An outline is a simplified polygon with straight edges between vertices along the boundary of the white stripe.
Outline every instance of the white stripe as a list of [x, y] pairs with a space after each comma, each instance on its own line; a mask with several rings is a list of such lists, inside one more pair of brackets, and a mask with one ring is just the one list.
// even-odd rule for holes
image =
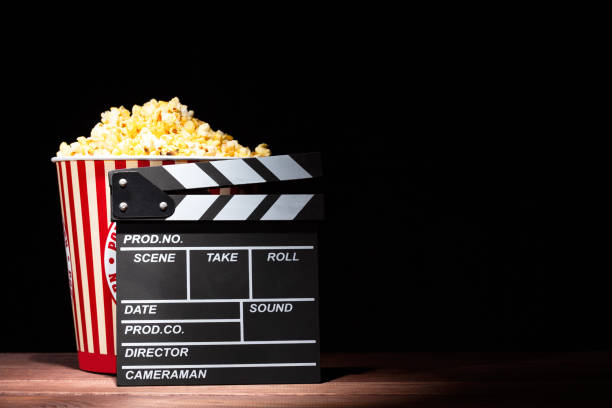
[[227, 341], [205, 342], [153, 342], [131, 343], [121, 343], [122, 347], [155, 346], [187, 346], [210, 345], [256, 345], [279, 344], [315, 344], [317, 340], [281, 340], [277, 341]]
[[243, 302], [247, 303], [266, 302], [273, 302], [277, 301], [288, 302], [298, 302], [302, 301], [307, 302], [315, 301], [315, 298], [255, 298], [257, 299], [250, 298], [248, 299], [144, 299], [138, 300], [134, 299], [126, 300], [125, 299], [121, 301], [122, 304], [159, 303], [222, 303]]
[[189, 164], [184, 164], [168, 166], [164, 167], [169, 173], [187, 189], [219, 186], [218, 184], [199, 167], [194, 163]]
[[77, 162], [70, 162], [71, 168], [72, 184], [74, 200], [74, 211], [76, 223], [76, 229], [77, 235], [76, 240], [79, 254], [80, 272], [84, 310], [84, 316], [87, 340], [88, 352], [94, 353], [93, 335], [91, 317], [92, 318], [89, 295], [89, 286], [85, 247], [86, 243], [83, 231], [83, 220], [81, 208], [81, 197], [78, 174]]
[[229, 201], [215, 217], [214, 220], [246, 220], [260, 203], [261, 203], [267, 195], [234, 195]]
[[215, 161], [210, 163], [218, 170], [233, 184], [248, 184], [266, 182], [261, 176], [242, 160], [236, 160], [234, 161]]
[[205, 246], [201, 247], [175, 247], [170, 246], [166, 247], [121, 247], [120, 250], [123, 251], [143, 251], [166, 250], [235, 250], [233, 249], [240, 250], [252, 249], [255, 250], [266, 250], [289, 249], [314, 249], [314, 246], [213, 246], [209, 247]]
[[292, 158], [288, 155], [280, 155], [278, 156], [273, 156], [257, 158], [258, 160], [280, 180], [290, 180], [297, 179], [312, 178], [312, 176]]
[[89, 214], [90, 228], [90, 242], [92, 250], [95, 299], [98, 328], [98, 337], [100, 354], [108, 354], [106, 340], [106, 328], [104, 304], [104, 296], [102, 279], [104, 274], [101, 267], [100, 243], [97, 201], [97, 193], [96, 184], [95, 165], [93, 161], [86, 161], [85, 164]]
[[307, 362], [305, 363], [270, 363], [248, 364], [219, 364], [197, 365], [153, 365], [131, 366], [122, 366], [122, 369], [161, 369], [168, 368], [177, 369], [200, 368], [245, 368], [268, 367], [289, 367], [312, 366], [316, 366], [316, 362]]
[[293, 220], [311, 199], [314, 194], [295, 194], [293, 195], [281, 195], [278, 200], [274, 203], [262, 217], [261, 220]]
[[170, 217], [166, 218], [166, 220], [198, 220], [214, 202], [219, 197], [215, 195], [188, 195], [179, 203], [174, 212]]
[[169, 323], [231, 323], [236, 322], [236, 323], [240, 322], [240, 319], [167, 319], [163, 320], [121, 320], [121, 324], [129, 324], [152, 323], [158, 324]]
[[83, 326], [83, 319], [86, 318], [81, 316], [81, 294], [77, 280], [77, 270], [76, 259], [74, 255], [77, 248], [76, 245], [75, 238], [72, 234], [72, 224], [73, 210], [70, 206], [70, 193], [68, 190], [68, 184], [69, 182], [66, 170], [70, 164], [67, 162], [61, 162], [64, 166], [62, 170], [64, 186], [64, 192], [66, 196], [66, 214], [68, 218], [68, 238], [70, 241], [70, 262], [72, 265], [72, 288], [73, 286], [75, 296], [77, 317], [80, 345], [79, 351], [85, 351], [85, 340], [83, 336], [84, 331]]

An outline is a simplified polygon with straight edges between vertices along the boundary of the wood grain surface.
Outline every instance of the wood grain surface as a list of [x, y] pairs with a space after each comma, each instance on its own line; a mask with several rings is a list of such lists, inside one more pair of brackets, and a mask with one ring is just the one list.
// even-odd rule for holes
[[125, 406], [148, 407], [239, 406], [294, 407], [382, 407], [395, 406], [418, 407], [540, 407], [544, 406], [565, 407], [610, 407], [612, 402], [612, 352], [591, 353], [406, 353], [402, 354], [382, 353], [335, 353], [322, 355], [322, 373], [324, 382], [318, 384], [205, 386], [116, 387], [115, 376], [85, 372], [78, 369], [76, 354], [68, 353], [51, 354], [31, 353], [0, 354], [0, 407], [28, 406], [63, 407], [121, 407]]

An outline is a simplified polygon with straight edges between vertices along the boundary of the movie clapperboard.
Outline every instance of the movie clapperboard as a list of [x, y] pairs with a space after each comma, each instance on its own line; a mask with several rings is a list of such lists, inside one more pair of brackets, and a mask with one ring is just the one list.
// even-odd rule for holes
[[[318, 294], [317, 222], [323, 218], [323, 196], [317, 193], [306, 194], [298, 188], [315, 185], [322, 172], [318, 152], [257, 158], [232, 159], [109, 171], [111, 191], [112, 218], [117, 224], [117, 384], [121, 386], [141, 385], [235, 384], [276, 383], [312, 383], [320, 381]], [[208, 189], [227, 187], [242, 194], [212, 195]]]

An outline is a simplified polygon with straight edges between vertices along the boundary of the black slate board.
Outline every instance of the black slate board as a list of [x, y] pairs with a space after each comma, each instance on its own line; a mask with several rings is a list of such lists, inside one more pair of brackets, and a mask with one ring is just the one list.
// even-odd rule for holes
[[316, 233], [307, 231], [287, 232], [291, 222], [279, 227], [262, 227], [236, 228], [240, 223], [232, 223], [233, 227], [210, 227], [204, 223], [120, 222], [117, 229], [117, 384], [121, 386], [138, 385], [239, 384], [274, 383], [312, 383], [320, 381], [319, 352], [317, 258]]

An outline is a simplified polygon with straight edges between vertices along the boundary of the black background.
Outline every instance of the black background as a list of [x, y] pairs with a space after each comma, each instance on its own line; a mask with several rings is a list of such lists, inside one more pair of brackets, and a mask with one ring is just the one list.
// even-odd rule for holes
[[[563, 171], [577, 159], [556, 154], [561, 137], [550, 129], [549, 102], [559, 93], [558, 80], [540, 49], [518, 50], [506, 44], [454, 41], [450, 34], [440, 42], [421, 35], [393, 45], [335, 42], [327, 48], [291, 46], [275, 54], [227, 60], [181, 39], [181, 51], [149, 53], [126, 39], [90, 44], [91, 54], [75, 56], [76, 46], [54, 42], [18, 51], [6, 66], [3, 118], [3, 182], [4, 248], [2, 282], [2, 322], [1, 351], [75, 351], [55, 168], [50, 161], [61, 143], [89, 133], [105, 109], [121, 105], [129, 108], [153, 98], [168, 100], [176, 95], [201, 119], [252, 147], [266, 141], [275, 154], [315, 151], [323, 153], [327, 219], [321, 227], [321, 350], [592, 350], [610, 347], [606, 330], [609, 307], [601, 281], [603, 270], [574, 266], [572, 249], [562, 247], [573, 213], [558, 210], [571, 192], [558, 193], [556, 187], [565, 183]], [[113, 53], [112, 44], [132, 44], [130, 58]]]

